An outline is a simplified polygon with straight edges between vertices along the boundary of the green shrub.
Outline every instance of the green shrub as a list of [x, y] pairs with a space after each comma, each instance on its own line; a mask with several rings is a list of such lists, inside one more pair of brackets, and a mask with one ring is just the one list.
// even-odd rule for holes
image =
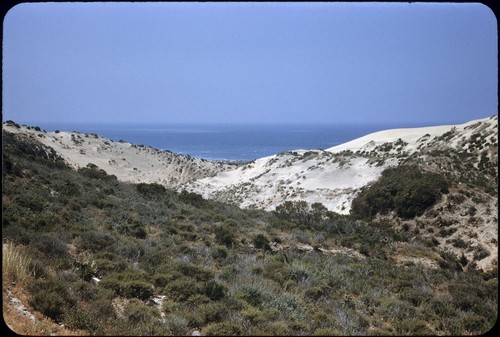
[[264, 330], [259, 334], [266, 336], [282, 336], [291, 335], [288, 325], [285, 321], [281, 320], [273, 322], [272, 322], [266, 326], [265, 326]]
[[80, 299], [84, 301], [92, 301], [96, 300], [97, 292], [96, 287], [90, 283], [82, 280], [78, 280], [72, 283], [72, 289], [73, 289], [76, 296]]
[[127, 297], [133, 297], [141, 299], [147, 299], [153, 294], [153, 286], [148, 282], [148, 278], [145, 272], [134, 269], [127, 269], [120, 272], [112, 272], [104, 276], [100, 283], [100, 286], [114, 291], [117, 295]]
[[268, 251], [272, 250], [271, 249], [269, 242], [269, 240], [264, 234], [260, 233], [254, 237], [252, 241], [254, 245], [254, 247], [258, 249], [262, 249]]
[[32, 243], [38, 250], [44, 254], [49, 257], [64, 257], [68, 255], [67, 247], [66, 243], [57, 234], [53, 233], [41, 234], [38, 239]]
[[145, 305], [142, 301], [131, 299], [124, 309], [124, 313], [128, 321], [129, 322], [135, 325], [147, 323], [154, 320], [154, 321], [158, 320], [159, 312], [154, 308]]
[[145, 229], [143, 224], [139, 223], [135, 223], [128, 226], [127, 227], [128, 233], [134, 237], [141, 239], [145, 239], [147, 235], [147, 233]]
[[297, 282], [302, 282], [309, 278], [311, 274], [309, 270], [302, 266], [291, 265], [293, 266], [289, 266], [285, 269], [284, 274], [285, 279], [288, 279]]
[[484, 246], [480, 245], [478, 245], [475, 250], [473, 258], [477, 261], [481, 260], [489, 256], [490, 254], [490, 253]]
[[149, 198], [153, 198], [160, 197], [164, 195], [166, 191], [166, 188], [162, 185], [155, 183], [140, 183], [136, 185], [136, 187], [137, 191], [141, 194]]
[[149, 284], [143, 281], [137, 280], [132, 280], [124, 283], [124, 290], [123, 295], [127, 297], [131, 297], [136, 298], [143, 300], [150, 298], [153, 294], [153, 287]]
[[217, 242], [218, 243], [227, 247], [230, 248], [236, 243], [236, 237], [235, 232], [230, 226], [226, 225], [222, 225], [215, 227], [215, 238]]
[[90, 163], [84, 168], [79, 168], [78, 171], [80, 174], [88, 178], [99, 180], [117, 180], [116, 176], [112, 175], [108, 175], [106, 171], [102, 169], [100, 169], [97, 165]]
[[393, 210], [401, 217], [405, 219], [409, 219], [422, 214], [428, 208], [438, 201], [442, 193], [448, 193], [449, 184], [446, 179], [436, 173], [424, 172], [415, 166], [401, 166], [393, 168], [389, 168], [384, 171], [378, 181], [363, 189], [352, 202], [351, 214], [359, 218], [370, 218], [374, 216], [378, 213], [383, 214]]
[[264, 267], [262, 275], [266, 278], [272, 279], [273, 280], [281, 284], [285, 281], [285, 263], [281, 261], [273, 260], [269, 262], [264, 266]]
[[30, 284], [28, 288], [31, 294], [29, 301], [29, 303], [34, 309], [39, 311], [45, 315], [59, 322], [61, 320], [64, 313], [75, 304], [76, 300], [74, 296], [69, 291], [67, 285], [59, 280], [51, 279], [50, 278], [46, 280], [36, 280]]
[[97, 274], [97, 270], [95, 265], [95, 261], [86, 261], [82, 262], [78, 261], [74, 261], [73, 264], [73, 269], [82, 279], [86, 281], [90, 281], [92, 277], [96, 275]]
[[214, 323], [215, 322], [220, 322], [227, 318], [228, 312], [229, 310], [223, 302], [217, 303], [205, 303], [200, 305], [198, 310], [195, 314], [202, 317], [202, 324]]
[[75, 329], [80, 329], [88, 331], [96, 331], [99, 327], [95, 313], [92, 311], [83, 309], [79, 307], [72, 308], [63, 314], [63, 323], [70, 328]]
[[206, 296], [212, 300], [217, 301], [225, 297], [226, 292], [227, 290], [225, 286], [212, 280], [211, 280], [207, 282], [206, 281], [204, 292]]
[[89, 250], [93, 252], [98, 252], [106, 250], [108, 251], [112, 251], [113, 246], [117, 239], [111, 234], [106, 232], [98, 232], [90, 230], [81, 234], [77, 241], [77, 245], [79, 249], [85, 250]]
[[188, 330], [188, 322], [184, 317], [177, 315], [174, 314], [167, 317], [165, 323], [169, 330], [173, 336], [184, 336], [187, 334]]
[[175, 269], [184, 275], [194, 279], [198, 281], [202, 281], [205, 282], [214, 278], [214, 276], [212, 272], [194, 264], [186, 262], [181, 262], [176, 265]]
[[277, 206], [274, 213], [279, 219], [292, 222], [298, 224], [306, 224], [306, 225], [310, 222], [311, 216], [307, 202], [303, 201], [285, 201], [285, 202]]
[[66, 302], [62, 299], [58, 293], [52, 292], [36, 293], [29, 301], [31, 306], [45, 315], [57, 321], [61, 319], [63, 314], [65, 311]]
[[416, 311], [414, 307], [409, 304], [403, 301], [393, 298], [382, 298], [380, 307], [381, 311], [381, 314], [385, 317], [392, 320], [401, 320], [409, 318], [414, 317]]
[[225, 260], [228, 256], [228, 251], [223, 247], [216, 247], [211, 253], [212, 258], [213, 258], [216, 260], [221, 261]]
[[191, 278], [186, 277], [182, 277], [173, 281], [166, 286], [166, 289], [172, 298], [177, 301], [186, 301], [190, 297], [197, 294], [203, 294], [205, 289], [202, 283], [195, 280]]
[[203, 329], [202, 333], [207, 336], [241, 336], [244, 332], [243, 328], [238, 324], [227, 321], [223, 322], [210, 324]]
[[197, 207], [201, 207], [205, 205], [207, 203], [205, 199], [199, 194], [192, 192], [188, 192], [184, 189], [178, 196], [180, 201], [191, 205]]
[[253, 306], [259, 307], [260, 306], [264, 303], [269, 301], [270, 299], [269, 294], [268, 294], [257, 287], [251, 286], [243, 286], [240, 290], [238, 297], [240, 297]]
[[394, 209], [399, 216], [406, 219], [412, 218], [418, 215], [422, 215], [424, 211], [435, 203], [441, 196], [441, 190], [435, 186], [433, 181], [418, 180], [416, 181], [408, 182], [405, 186], [398, 191], [394, 199]]
[[176, 271], [172, 271], [170, 272], [160, 272], [154, 275], [153, 276], [153, 282], [155, 286], [160, 287], [164, 287], [171, 282], [183, 276], [182, 275], [182, 274]]
[[127, 264], [123, 261], [111, 261], [107, 259], [98, 259], [94, 260], [94, 266], [96, 273], [99, 277], [102, 277], [112, 272], [119, 272], [123, 271], [127, 268]]

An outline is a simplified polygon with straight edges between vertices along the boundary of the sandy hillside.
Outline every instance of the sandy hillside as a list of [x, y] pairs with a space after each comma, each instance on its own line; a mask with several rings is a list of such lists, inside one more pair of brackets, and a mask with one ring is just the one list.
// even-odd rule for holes
[[459, 256], [463, 253], [470, 266], [476, 265], [485, 271], [498, 265], [498, 195], [485, 190], [498, 184], [498, 116], [491, 117], [462, 124], [409, 129], [399, 129], [377, 132], [325, 150], [297, 150], [262, 158], [231, 171], [223, 172], [215, 176], [197, 180], [186, 185], [187, 189], [201, 194], [207, 198], [213, 198], [234, 203], [246, 208], [262, 208], [272, 211], [277, 205], [289, 200], [304, 200], [311, 204], [318, 201], [330, 210], [343, 214], [349, 214], [352, 201], [363, 187], [377, 180], [384, 169], [402, 164], [416, 164], [425, 169], [443, 174], [459, 182], [444, 198], [420, 216], [408, 221], [402, 221], [396, 217], [390, 220], [400, 228], [413, 231], [416, 237], [426, 237], [435, 241], [440, 248]]
[[51, 147], [71, 166], [75, 168], [85, 167], [90, 163], [95, 165], [122, 181], [137, 183], [141, 182], [162, 184], [171, 187], [177, 187], [181, 184], [197, 179], [207, 177], [226, 170], [234, 169], [234, 165], [200, 159], [184, 155], [175, 154], [168, 151], [162, 151], [149, 147], [135, 145], [127, 142], [115, 142], [95, 134], [89, 134], [74, 132], [51, 132], [37, 131], [33, 127], [21, 126], [19, 128], [14, 125], [3, 123], [4, 130], [36, 139], [45, 145]]
[[[458, 147], [481, 128], [486, 128], [491, 131], [486, 141], [491, 141], [497, 132], [498, 121], [496, 117], [474, 121], [460, 125], [451, 125], [409, 129], [399, 129], [377, 132], [325, 150], [299, 150], [282, 153], [260, 159], [231, 171], [222, 172], [216, 176], [200, 179], [186, 185], [187, 189], [201, 194], [207, 198], [214, 198], [234, 203], [247, 208], [262, 208], [270, 210], [287, 200], [305, 200], [309, 203], [321, 202], [330, 210], [343, 214], [349, 213], [351, 201], [362, 187], [377, 180], [383, 170], [389, 167], [397, 165], [412, 155], [419, 155], [425, 149], [442, 149]], [[453, 140], [439, 140], [442, 136], [452, 131], [455, 135]]]

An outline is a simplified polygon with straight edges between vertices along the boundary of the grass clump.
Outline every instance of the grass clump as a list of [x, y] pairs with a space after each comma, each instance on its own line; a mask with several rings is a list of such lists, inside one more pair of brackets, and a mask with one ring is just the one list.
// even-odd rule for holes
[[16, 282], [20, 282], [25, 283], [30, 280], [35, 276], [35, 270], [33, 264], [32, 258], [27, 255], [20, 246], [17, 246], [11, 242], [3, 243], [2, 256], [2, 265], [3, 277], [9, 280]]

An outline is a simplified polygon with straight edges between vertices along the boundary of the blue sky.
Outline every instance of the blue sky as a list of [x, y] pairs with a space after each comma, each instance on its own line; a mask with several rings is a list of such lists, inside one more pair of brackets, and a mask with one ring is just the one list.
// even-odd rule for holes
[[488, 7], [477, 3], [202, 3], [139, 3], [23, 3], [12, 8], [4, 18], [3, 63], [3, 119], [32, 124], [44, 122], [205, 123], [285, 123], [296, 122], [333, 123], [413, 123], [424, 125], [460, 123], [497, 114], [498, 67], [496, 17]]

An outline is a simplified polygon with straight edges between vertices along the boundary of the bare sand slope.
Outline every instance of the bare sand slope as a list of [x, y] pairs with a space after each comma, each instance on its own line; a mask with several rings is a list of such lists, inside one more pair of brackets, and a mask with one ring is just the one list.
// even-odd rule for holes
[[35, 139], [47, 146], [51, 147], [71, 166], [75, 168], [84, 167], [91, 163], [104, 170], [109, 174], [114, 175], [121, 181], [137, 183], [141, 182], [148, 183], [157, 183], [175, 188], [184, 183], [197, 179], [211, 176], [223, 171], [234, 169], [235, 165], [195, 158], [189, 156], [176, 154], [168, 151], [162, 151], [149, 147], [135, 145], [127, 142], [115, 142], [95, 134], [89, 134], [74, 132], [48, 132], [38, 131], [31, 127], [21, 126], [19, 128], [11, 124], [4, 124], [3, 128], [7, 131]]

